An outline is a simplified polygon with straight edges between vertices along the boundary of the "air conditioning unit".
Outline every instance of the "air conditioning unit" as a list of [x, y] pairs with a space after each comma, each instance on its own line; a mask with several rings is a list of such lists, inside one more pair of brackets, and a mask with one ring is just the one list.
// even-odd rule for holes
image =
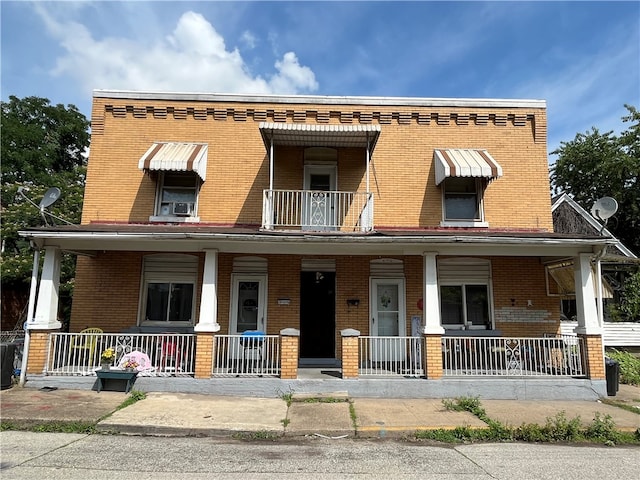
[[194, 203], [184, 202], [173, 202], [172, 213], [175, 215], [184, 216], [188, 216], [192, 214], [194, 209]]

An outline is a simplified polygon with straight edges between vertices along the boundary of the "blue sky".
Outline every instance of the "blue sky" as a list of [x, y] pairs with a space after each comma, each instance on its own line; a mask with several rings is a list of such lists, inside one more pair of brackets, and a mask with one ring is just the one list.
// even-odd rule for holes
[[74, 104], [89, 118], [93, 89], [159, 90], [168, 91], [475, 98], [523, 98], [547, 100], [549, 151], [596, 126], [601, 132], [625, 130], [621, 117], [627, 114], [624, 103], [640, 108], [640, 1], [617, 2], [234, 2], [188, 1], [122, 2], [37, 2], [1, 0], [1, 97], [42, 96], [54, 103]]

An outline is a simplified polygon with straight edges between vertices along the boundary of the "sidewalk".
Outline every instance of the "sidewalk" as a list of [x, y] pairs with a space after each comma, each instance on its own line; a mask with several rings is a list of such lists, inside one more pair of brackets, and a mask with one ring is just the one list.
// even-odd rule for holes
[[[324, 402], [313, 397], [299, 398], [294, 397], [289, 407], [284, 399], [222, 396], [174, 393], [148, 393], [146, 398], [122, 409], [116, 410], [129, 394], [109, 391], [98, 392], [83, 390], [39, 389], [13, 387], [0, 393], [2, 421], [24, 426], [48, 422], [96, 424], [99, 431], [138, 435], [207, 436], [227, 436], [239, 433], [270, 433], [289, 436], [317, 435], [330, 436], [386, 437], [412, 435], [416, 430], [433, 429], [450, 429], [460, 426], [483, 428], [487, 425], [470, 413], [446, 410], [441, 400], [431, 399], [349, 398], [343, 393], [323, 394]], [[546, 401], [480, 400], [490, 418], [512, 426], [528, 423], [545, 424], [546, 419], [564, 411], [568, 420], [579, 416], [584, 424], [591, 423], [597, 411], [600, 415], [610, 415], [619, 430], [634, 431], [640, 427], [640, 415], [606, 403], [589, 401]], [[608, 400], [635, 406], [640, 410], [640, 387], [621, 385], [618, 395]]]

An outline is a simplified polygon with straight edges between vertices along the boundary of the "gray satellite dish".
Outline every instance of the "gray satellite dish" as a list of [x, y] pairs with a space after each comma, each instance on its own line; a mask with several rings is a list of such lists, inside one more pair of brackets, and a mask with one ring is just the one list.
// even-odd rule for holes
[[60, 189], [56, 187], [52, 187], [47, 190], [39, 204], [41, 211], [45, 208], [51, 205], [60, 198], [61, 193]]
[[591, 214], [597, 219], [605, 221], [609, 218], [615, 214], [618, 208], [618, 203], [614, 198], [610, 197], [602, 197], [595, 202], [591, 209]]

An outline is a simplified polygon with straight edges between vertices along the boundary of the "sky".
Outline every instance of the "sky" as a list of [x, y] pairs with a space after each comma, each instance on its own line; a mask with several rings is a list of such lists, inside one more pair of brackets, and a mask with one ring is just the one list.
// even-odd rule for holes
[[0, 1], [1, 31], [1, 98], [35, 96], [48, 98], [52, 104], [74, 105], [89, 118], [93, 89], [226, 93], [312, 94], [316, 95], [451, 98], [540, 99], [547, 102], [549, 152], [595, 127], [602, 133], [613, 131], [616, 135], [630, 126], [621, 120], [628, 112], [625, 103], [640, 108], [640, 1], [606, 2], [415, 1], [411, 2], [370, 1], [278, 2], [192, 1], [82, 1]]

